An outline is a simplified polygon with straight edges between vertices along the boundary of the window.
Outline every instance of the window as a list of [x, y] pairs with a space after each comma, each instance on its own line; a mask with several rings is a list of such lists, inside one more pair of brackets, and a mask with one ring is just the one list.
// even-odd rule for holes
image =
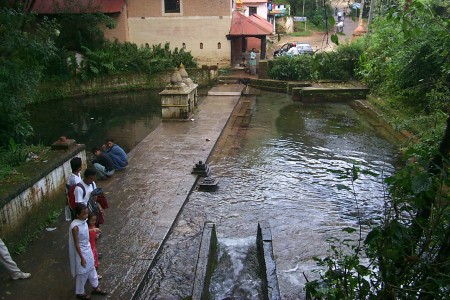
[[182, 43], [182, 48], [185, 49], [186, 49], [186, 43]]
[[257, 7], [249, 7], [249, 16], [256, 14], [257, 14]]
[[203, 49], [203, 43], [200, 43], [200, 49]]
[[165, 13], [180, 13], [180, 1], [182, 0], [164, 0], [164, 9]]
[[221, 43], [219, 41], [217, 45], [218, 49], [221, 49]]

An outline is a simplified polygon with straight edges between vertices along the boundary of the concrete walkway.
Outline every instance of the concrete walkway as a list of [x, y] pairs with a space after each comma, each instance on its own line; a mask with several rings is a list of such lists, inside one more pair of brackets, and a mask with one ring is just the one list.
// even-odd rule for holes
[[[103, 275], [101, 287], [108, 290], [110, 299], [130, 299], [146, 273], [196, 182], [197, 177], [190, 173], [194, 164], [200, 160], [206, 161], [228, 120], [240, 97], [244, 85], [231, 84], [218, 86], [212, 89], [210, 93], [220, 96], [208, 96], [199, 106], [199, 111], [189, 122], [163, 122], [129, 153], [130, 163], [124, 171], [116, 173], [112, 179], [97, 182], [98, 186], [108, 192], [110, 208], [106, 210], [105, 224], [101, 226], [103, 234], [96, 247], [104, 255], [100, 262], [99, 274]], [[5, 271], [0, 268], [0, 299], [68, 299], [75, 298], [74, 293], [75, 282], [69, 272], [67, 243], [69, 222], [60, 221], [55, 226], [56, 230], [43, 232], [36, 241], [31, 244], [27, 252], [15, 258], [19, 265], [24, 271], [32, 273], [32, 279], [19, 281], [9, 280]], [[92, 299], [105, 298], [96, 296]], [[233, 94], [228, 97], [223, 94]]]

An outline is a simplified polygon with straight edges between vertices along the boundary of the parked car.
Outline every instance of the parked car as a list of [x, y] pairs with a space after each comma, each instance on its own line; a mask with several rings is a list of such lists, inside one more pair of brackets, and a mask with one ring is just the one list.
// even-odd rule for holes
[[274, 57], [276, 57], [285, 55], [294, 43], [297, 48], [299, 53], [299, 55], [304, 54], [308, 54], [312, 55], [314, 52], [314, 51], [310, 44], [298, 42], [291, 42], [289, 43], [283, 44], [279, 49], [274, 52]]

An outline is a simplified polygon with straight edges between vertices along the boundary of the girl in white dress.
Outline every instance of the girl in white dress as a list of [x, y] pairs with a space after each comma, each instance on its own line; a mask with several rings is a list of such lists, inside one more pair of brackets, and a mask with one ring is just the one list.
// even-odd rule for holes
[[76, 280], [76, 287], [75, 291], [77, 299], [91, 299], [85, 292], [84, 287], [87, 280], [89, 281], [94, 290], [93, 290], [92, 294], [103, 295], [107, 295], [107, 292], [100, 289], [99, 287], [98, 276], [94, 264], [94, 258], [89, 239], [89, 232], [88, 225], [86, 221], [88, 216], [88, 209], [83, 203], [77, 203], [75, 210], [76, 218], [72, 222], [69, 229], [69, 249], [70, 265], [72, 276], [74, 276]]

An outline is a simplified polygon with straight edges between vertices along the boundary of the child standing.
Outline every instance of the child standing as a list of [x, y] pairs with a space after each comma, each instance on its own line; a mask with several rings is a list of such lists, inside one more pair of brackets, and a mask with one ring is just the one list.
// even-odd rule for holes
[[75, 291], [77, 299], [90, 299], [90, 296], [85, 293], [85, 283], [89, 280], [93, 289], [92, 294], [103, 295], [107, 295], [107, 292], [99, 288], [97, 273], [94, 264], [94, 259], [89, 240], [89, 230], [86, 221], [88, 214], [88, 208], [83, 203], [77, 203], [75, 209], [76, 219], [71, 224], [69, 228], [69, 249], [70, 265], [72, 276], [74, 276], [76, 281], [76, 287]]
[[[96, 246], [96, 241], [98, 238], [100, 234], [101, 230], [97, 227], [96, 226], [97, 220], [97, 216], [93, 213], [89, 213], [88, 218], [89, 238], [90, 244], [94, 258], [94, 265], [96, 270], [97, 270], [99, 265], [98, 256], [98, 252]], [[98, 274], [98, 279], [101, 280], [102, 276]]]

